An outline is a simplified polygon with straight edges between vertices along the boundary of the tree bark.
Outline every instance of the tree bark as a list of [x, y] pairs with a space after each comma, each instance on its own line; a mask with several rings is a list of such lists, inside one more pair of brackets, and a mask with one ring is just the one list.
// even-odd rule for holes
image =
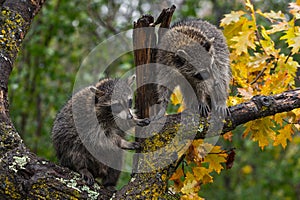
[[[189, 134], [184, 128], [178, 131], [178, 124], [184, 122], [197, 138], [204, 138], [207, 123], [204, 124], [204, 131], [197, 133], [199, 121], [190, 120], [189, 112], [168, 116], [161, 119], [166, 122], [158, 133], [150, 127], [146, 129], [146, 133], [153, 133], [150, 138], [145, 138], [142, 149], [142, 153], [156, 152], [159, 157], [163, 157], [165, 163], [145, 163], [149, 159], [155, 160], [154, 154], [142, 155], [137, 161], [137, 168], [146, 171], [142, 173], [134, 173], [130, 182], [114, 194], [96, 183], [92, 186], [86, 186], [79, 174], [38, 157], [27, 149], [12, 123], [9, 116], [8, 89], [8, 80], [20, 46], [34, 17], [44, 4], [43, 0], [20, 1], [12, 0], [10, 1], [0, 1], [2, 7], [1, 14], [0, 43], [1, 47], [0, 58], [0, 169], [0, 199], [111, 199], [155, 199], [159, 198], [166, 199], [171, 198], [167, 191], [167, 179], [174, 171], [178, 163], [180, 163], [184, 152], [174, 154], [174, 149], [170, 148], [165, 151], [164, 146], [172, 141], [178, 135], [184, 137]], [[233, 129], [238, 125], [255, 119], [294, 109], [300, 107], [300, 89], [272, 96], [255, 96], [252, 100], [230, 108], [231, 115], [226, 121], [222, 134]], [[143, 41], [147, 48], [135, 52], [135, 65], [147, 64], [153, 61], [153, 51], [147, 47], [156, 40], [153, 33], [152, 37], [145, 37]], [[152, 87], [144, 87], [138, 93], [138, 101], [139, 115], [143, 117], [150, 116], [149, 106], [154, 97], [148, 97], [148, 90]], [[163, 11], [161, 15], [155, 23], [152, 17], [147, 15], [146, 27], [161, 24], [161, 27], [168, 27], [175, 7]], [[146, 71], [137, 71], [138, 85], [143, 83], [144, 78], [148, 76], [146, 67]], [[136, 34], [134, 38], [135, 45], [141, 43]], [[178, 139], [177, 145], [182, 146], [187, 145]], [[148, 172], [144, 169], [156, 169]], [[142, 20], [134, 27], [139, 27]], [[156, 164], [166, 164], [160, 167]], [[206, 119], [200, 118], [203, 123]]]

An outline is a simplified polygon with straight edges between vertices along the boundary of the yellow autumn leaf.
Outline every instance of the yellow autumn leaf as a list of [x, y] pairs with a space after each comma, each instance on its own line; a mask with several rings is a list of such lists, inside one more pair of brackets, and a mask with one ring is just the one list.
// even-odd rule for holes
[[185, 108], [184, 104], [180, 104], [182, 105], [178, 108], [177, 112], [179, 113], [184, 111], [185, 109]]
[[296, 109], [294, 110], [286, 113], [286, 114], [288, 122], [293, 124], [297, 123], [297, 119], [296, 121], [297, 117], [297, 110], [299, 111], [299, 109]]
[[224, 15], [225, 17], [221, 20], [221, 24], [220, 25], [222, 26], [229, 25], [229, 24], [238, 22], [240, 20], [241, 16], [245, 14], [245, 12], [241, 11], [231, 11], [231, 13], [230, 14], [226, 14]]
[[286, 17], [285, 16], [281, 11], [275, 12], [272, 10], [269, 12], [263, 12], [259, 9], [255, 12], [262, 16], [266, 18], [272, 22], [274, 23], [275, 22], [278, 20], [284, 20], [282, 21], [286, 20]]
[[205, 156], [213, 149], [213, 145], [212, 145], [208, 143], [203, 143], [203, 140], [201, 139], [197, 140], [195, 140], [193, 141], [191, 146], [189, 150], [189, 157], [193, 158], [192, 159], [191, 161], [195, 163], [199, 166], [200, 166]]
[[278, 113], [274, 115], [276, 116], [273, 116], [273, 119], [276, 123], [277, 124], [280, 126], [284, 126], [283, 125], [284, 120], [282, 119], [286, 118], [287, 114], [286, 112], [282, 113]]
[[236, 43], [232, 44], [234, 45], [231, 45], [231, 48], [235, 49], [235, 53], [238, 55], [240, 55], [243, 53], [248, 53], [248, 48], [255, 49], [254, 38], [255, 40], [255, 30], [251, 29], [249, 29], [245, 31], [239, 33], [239, 35], [232, 38], [231, 40]]
[[184, 194], [189, 194], [198, 192], [199, 188], [200, 188], [199, 184], [196, 180], [193, 174], [189, 172], [186, 173], [186, 178], [185, 178], [183, 187], [181, 188], [181, 192]]
[[243, 98], [233, 96], [229, 96], [227, 102], [229, 107], [230, 106], [234, 106], [240, 103], [244, 102]]
[[239, 21], [235, 23], [232, 23], [228, 25], [225, 25], [223, 26], [224, 28], [223, 32], [228, 44], [228, 46], [231, 46], [235, 42], [231, 41], [232, 37], [237, 36], [239, 32], [241, 32], [243, 28], [243, 25], [249, 21], [247, 18], [243, 17], [241, 17]]
[[181, 198], [181, 200], [206, 200], [203, 198], [199, 197], [197, 193], [191, 193], [193, 194], [183, 195]]
[[294, 44], [293, 38], [295, 37], [295, 27], [294, 20], [290, 20], [292, 21], [288, 22], [288, 26], [289, 26], [287, 30], [286, 30], [284, 35], [281, 38], [280, 36], [280, 40], [286, 40], [289, 46], [293, 44]]
[[173, 92], [171, 96], [171, 101], [173, 105], [177, 105], [182, 103], [183, 101], [183, 97], [179, 86], [178, 86], [176, 87], [175, 87]]
[[175, 181], [174, 182], [174, 189], [179, 192], [183, 186], [183, 181], [182, 183], [181, 179], [184, 175], [182, 168], [178, 168], [173, 174], [169, 180]]
[[296, 130], [297, 130], [296, 133], [300, 133], [300, 109], [299, 108], [292, 111], [295, 115], [295, 117], [293, 121], [292, 120], [292, 124], [293, 122]]
[[196, 186], [198, 185], [197, 181], [195, 180], [189, 180], [191, 181], [187, 181], [181, 189], [181, 191], [183, 194], [187, 194], [194, 193], [198, 190]]
[[177, 180], [184, 176], [183, 170], [180, 168], [178, 168], [175, 172], [174, 174], [173, 172], [173, 174], [169, 180]]
[[[233, 81], [235, 81], [237, 85], [242, 86], [240, 87], [246, 88], [250, 85], [249, 84], [247, 80], [248, 78], [248, 74], [247, 70], [242, 70], [247, 68], [247, 63], [249, 62], [249, 58], [244, 59], [238, 60], [239, 62], [232, 65], [232, 69]], [[234, 60], [233, 58], [232, 60]]]
[[278, 131], [279, 132], [278, 136], [277, 134], [274, 142], [273, 145], [276, 146], [280, 145], [285, 149], [287, 145], [287, 140], [292, 141], [292, 136], [294, 133], [293, 128], [292, 130], [293, 125], [291, 124], [287, 124], [284, 128]]
[[272, 75], [267, 78], [264, 83], [261, 87], [261, 94], [268, 95], [273, 94], [277, 94], [282, 92], [288, 89], [289, 84], [292, 78], [287, 72], [279, 72], [277, 73]]
[[211, 169], [215, 171], [219, 174], [220, 174], [221, 170], [225, 169], [224, 168], [221, 163], [225, 163], [226, 161], [227, 160], [223, 157], [221, 157], [217, 155], [210, 155], [206, 157], [205, 162], [208, 162], [209, 164], [209, 169]]
[[[274, 67], [274, 62], [276, 62], [275, 59], [273, 63], [273, 57], [270, 55], [263, 53], [254, 53], [254, 56], [249, 56], [250, 58], [250, 62], [249, 60], [247, 72], [249, 73], [248, 76], [248, 80], [251, 82], [255, 80], [256, 78], [256, 82], [263, 81], [263, 80], [267, 74], [268, 77], [271, 68]], [[251, 85], [250, 83], [249, 87], [253, 87], [252, 83]], [[259, 77], [256, 76], [260, 73]]]
[[227, 154], [222, 152], [221, 147], [219, 146], [214, 146], [214, 147], [210, 152], [204, 159], [204, 163], [205, 162], [209, 163], [209, 169], [212, 170], [216, 171], [219, 174], [224, 167], [221, 164], [226, 162]]
[[194, 175], [197, 181], [201, 182], [201, 183], [205, 184], [213, 182], [213, 177], [209, 174], [211, 171], [211, 170], [204, 167], [194, 167], [193, 170]]
[[[275, 69], [276, 73], [281, 71], [282, 72], [286, 71], [292, 76], [294, 76], [296, 73], [299, 66], [299, 63], [295, 61], [294, 61], [292, 57], [284, 56], [286, 55], [281, 54], [278, 60], [277, 59], [278, 65], [279, 67]], [[292, 82], [289, 83], [294, 83], [294, 77]]]
[[245, 100], [250, 100], [253, 96], [253, 88], [249, 87], [247, 88], [237, 88], [238, 91], [240, 95], [244, 97]]
[[180, 104], [180, 106], [177, 111], [177, 112], [181, 112], [186, 108], [182, 94], [182, 93], [179, 86], [178, 86], [176, 87], [175, 87], [173, 92], [170, 98], [171, 99], [171, 103], [174, 105], [176, 105]]
[[225, 154], [224, 152], [221, 148], [223, 147], [219, 146], [216, 145], [214, 146], [213, 147], [210, 152], [210, 153], [215, 154], [217, 154], [221, 156], [226, 158], [227, 156], [226, 152]]
[[209, 143], [203, 142], [202, 147], [205, 151], [207, 153], [211, 153], [211, 152], [216, 150], [214, 149], [218, 147], [221, 148], [220, 146], [214, 146], [214, 145]]
[[271, 27], [272, 27], [271, 29], [266, 31], [268, 34], [272, 34], [277, 33], [283, 31], [287, 31], [289, 27], [289, 26], [287, 21], [282, 21], [284, 22], [279, 22], [275, 24], [272, 24]]
[[300, 1], [298, 0], [295, 2], [297, 3], [289, 3], [289, 10], [292, 15], [295, 16], [296, 19], [300, 19]]
[[251, 133], [251, 139], [258, 142], [260, 148], [263, 150], [265, 146], [269, 145], [269, 141], [271, 140], [274, 141], [275, 139], [275, 132], [270, 128], [274, 127], [274, 124], [270, 118], [271, 117], [267, 117], [265, 118], [264, 118], [249, 122], [245, 124], [246, 128], [245, 133], [244, 131], [243, 137], [245, 137], [249, 134]]
[[250, 0], [245, 0], [245, 5], [247, 9], [248, 9], [252, 12], [254, 12], [254, 7]]
[[265, 55], [270, 57], [271, 54], [274, 58], [277, 58], [280, 51], [276, 49], [275, 48], [275, 44], [273, 40], [272, 39], [269, 34], [264, 27], [261, 27], [261, 34], [264, 39], [259, 41], [259, 44], [260, 42], [262, 48], [263, 48]]
[[300, 34], [298, 31], [296, 34], [295, 32], [295, 37], [290, 39], [293, 41], [293, 42], [294, 43], [289, 46], [292, 47], [292, 53], [294, 54], [299, 53], [300, 45]]

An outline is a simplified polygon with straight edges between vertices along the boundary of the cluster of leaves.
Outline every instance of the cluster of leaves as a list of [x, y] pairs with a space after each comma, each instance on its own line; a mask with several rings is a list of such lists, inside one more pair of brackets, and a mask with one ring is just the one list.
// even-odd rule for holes
[[[295, 76], [299, 64], [295, 59], [300, 47], [300, 27], [296, 25], [297, 21], [300, 16], [300, 1], [294, 3], [290, 3], [289, 15], [284, 15], [281, 11], [277, 12], [272, 11], [268, 13], [264, 13], [258, 9], [256, 10], [249, 0], [246, 0], [245, 4], [248, 12], [242, 11], [233, 11], [225, 16], [221, 24], [224, 28], [224, 35], [226, 36], [231, 52], [231, 65], [233, 76], [232, 86], [234, 95], [230, 97], [229, 104], [232, 105], [245, 101], [256, 95], [268, 95], [277, 94], [295, 88]], [[278, 114], [272, 117], [268, 117], [250, 122], [245, 125], [246, 129], [243, 136], [245, 137], [249, 135], [253, 141], [258, 141], [259, 146], [263, 149], [270, 144], [277, 145], [281, 145], [284, 149], [287, 144], [287, 140], [292, 140], [292, 136], [299, 127], [297, 124], [300, 118], [300, 109], [286, 113]], [[260, 25], [257, 18], [262, 18], [259, 20], [266, 24]]]
[[[245, 0], [245, 11], [233, 11], [225, 16], [221, 21], [221, 25], [224, 29], [224, 34], [227, 40], [230, 51], [233, 79], [231, 84], [232, 92], [228, 102], [230, 106], [249, 100], [256, 95], [271, 95], [295, 88], [295, 81], [297, 69], [300, 65], [297, 61], [297, 54], [300, 48], [300, 27], [296, 25], [297, 21], [300, 17], [300, 1], [289, 4], [289, 14], [284, 14], [280, 11], [263, 12], [259, 9], [255, 9], [253, 4], [249, 0]], [[211, 146], [201, 140], [198, 140], [193, 142], [182, 165], [173, 175], [170, 180], [170, 189], [182, 194], [182, 199], [202, 199], [198, 194], [201, 185], [213, 182], [213, 177], [210, 175], [214, 172], [219, 174], [224, 167], [225, 163], [232, 159], [232, 154], [228, 154], [218, 146]], [[274, 116], [252, 121], [244, 125], [245, 127], [243, 137], [249, 136], [254, 141], [258, 141], [258, 145], [262, 149], [269, 145], [277, 146], [280, 145], [285, 149], [287, 145], [287, 140], [292, 141], [292, 137], [295, 132], [299, 130], [300, 114], [300, 110], [297, 109], [290, 112], [278, 114]], [[171, 98], [172, 103], [177, 106], [177, 111], [181, 111], [185, 108], [182, 102], [182, 97], [179, 90], [176, 88]], [[252, 173], [252, 168], [247, 164], [243, 169], [243, 173]], [[230, 131], [223, 138], [230, 140], [233, 135]]]
[[[210, 174], [214, 172], [219, 174], [224, 167], [224, 165], [227, 161], [230, 156], [228, 156], [227, 152], [221, 149], [221, 146], [215, 146], [206, 142], [203, 140], [194, 140], [189, 148], [187, 155], [184, 160], [170, 179], [170, 187], [174, 192], [182, 194], [181, 199], [202, 199], [198, 194], [201, 184], [213, 183], [213, 178]], [[173, 92], [171, 96], [171, 101], [172, 105], [168, 107], [168, 112], [172, 113], [176, 108], [177, 112], [181, 112], [185, 109], [185, 105], [182, 94], [179, 87], [176, 87]]]
[[213, 178], [211, 175], [212, 172], [220, 173], [224, 168], [224, 163], [226, 163], [228, 156], [227, 151], [221, 150], [221, 146], [215, 146], [211, 144], [206, 143], [202, 140], [195, 140], [189, 148], [188, 153], [184, 161], [181, 165], [172, 176], [170, 179], [170, 184], [173, 190], [182, 194], [182, 199], [202, 199], [198, 194], [201, 184], [213, 183]]

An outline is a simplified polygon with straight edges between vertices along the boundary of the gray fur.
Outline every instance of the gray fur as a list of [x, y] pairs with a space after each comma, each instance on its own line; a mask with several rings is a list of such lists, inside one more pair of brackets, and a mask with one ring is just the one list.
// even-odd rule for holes
[[[165, 65], [175, 69], [171, 71], [162, 67], [157, 74], [157, 82], [163, 85], [158, 87], [159, 100], [165, 108], [169, 101], [170, 95], [176, 85], [180, 85], [182, 91], [184, 95], [185, 100], [189, 99], [189, 94], [184, 94], [188, 87], [179, 83], [177, 73], [182, 74], [189, 83], [196, 94], [199, 105], [199, 110], [201, 115], [206, 116], [212, 110], [219, 115], [226, 116], [229, 112], [226, 105], [226, 101], [228, 96], [229, 84], [231, 77], [231, 70], [229, 64], [229, 53], [225, 38], [220, 30], [208, 22], [197, 19], [188, 20], [179, 22], [172, 26], [170, 30], [166, 32], [158, 46], [157, 57], [157, 63]], [[163, 108], [159, 115], [163, 114], [164, 110]], [[165, 86], [166, 86], [170, 89], [167, 90]]]
[[[133, 150], [139, 148], [139, 144], [135, 142], [129, 142], [124, 139], [125, 131], [137, 124], [147, 125], [148, 123], [143, 120], [137, 119], [130, 111], [128, 104], [128, 98], [134, 94], [130, 87], [134, 79], [123, 80], [113, 79], [105, 79], [92, 86], [86, 87], [73, 95], [72, 97], [60, 111], [56, 117], [52, 131], [52, 140], [59, 160], [62, 165], [70, 168], [81, 173], [87, 184], [92, 185], [94, 182], [94, 178], [102, 178], [102, 182], [104, 186], [114, 188], [118, 180], [120, 173], [119, 169], [122, 167], [122, 149], [128, 149]], [[115, 116], [120, 112], [125, 110], [127, 113], [127, 119], [121, 119]], [[103, 158], [110, 164], [100, 162]], [[119, 105], [115, 104], [112, 107], [112, 102], [119, 102]], [[96, 152], [94, 155], [89, 152]]]

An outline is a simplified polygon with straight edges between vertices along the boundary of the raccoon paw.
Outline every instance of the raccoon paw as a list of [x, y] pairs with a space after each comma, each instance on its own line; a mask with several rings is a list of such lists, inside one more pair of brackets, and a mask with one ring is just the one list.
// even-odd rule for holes
[[123, 143], [120, 147], [125, 150], [136, 150], [141, 148], [140, 143], [138, 142], [129, 142], [124, 140], [122, 141]]
[[143, 119], [142, 119], [139, 121], [137, 123], [138, 126], [146, 126], [150, 124], [150, 120], [147, 118]]
[[217, 115], [223, 118], [229, 116], [230, 116], [230, 112], [228, 108], [223, 106], [216, 106], [215, 111]]
[[210, 107], [205, 103], [204, 102], [200, 102], [199, 105], [199, 111], [201, 116], [206, 117], [207, 117], [210, 111]]
[[141, 148], [141, 146], [139, 142], [132, 142], [132, 150], [136, 150]]
[[94, 184], [94, 178], [92, 174], [88, 171], [89, 170], [85, 168], [80, 170], [79, 169], [80, 175], [81, 173], [83, 179], [86, 183], [86, 184], [90, 186]]

